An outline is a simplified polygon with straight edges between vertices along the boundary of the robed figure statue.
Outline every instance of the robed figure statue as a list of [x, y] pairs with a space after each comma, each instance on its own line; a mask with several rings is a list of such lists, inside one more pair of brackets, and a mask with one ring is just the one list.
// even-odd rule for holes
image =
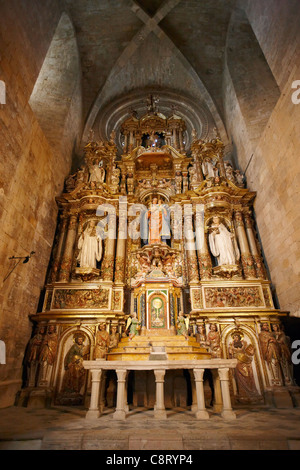
[[96, 262], [101, 260], [102, 256], [102, 239], [99, 232], [97, 231], [96, 222], [93, 220], [91, 220], [83, 232], [80, 236], [78, 242], [78, 247], [79, 251], [77, 261], [78, 259], [80, 267], [85, 268], [96, 268]]
[[214, 216], [213, 219], [213, 223], [210, 227], [209, 240], [209, 244], [212, 255], [216, 257], [218, 262], [218, 266], [225, 265], [236, 265], [240, 257], [240, 253], [237, 244], [234, 234], [231, 233], [220, 220], [218, 216]]
[[168, 210], [161, 200], [159, 200], [155, 196], [149, 209], [142, 214], [141, 225], [141, 236], [145, 243], [150, 244], [158, 244], [165, 240], [170, 238], [170, 214]]

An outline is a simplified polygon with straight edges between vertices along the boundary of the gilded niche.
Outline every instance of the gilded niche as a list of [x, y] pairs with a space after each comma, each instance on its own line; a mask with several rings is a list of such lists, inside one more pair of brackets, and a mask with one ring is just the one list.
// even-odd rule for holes
[[98, 289], [57, 289], [54, 294], [52, 309], [74, 309], [78, 308], [83, 309], [93, 309], [108, 308], [109, 300], [109, 289], [103, 289], [99, 287]]

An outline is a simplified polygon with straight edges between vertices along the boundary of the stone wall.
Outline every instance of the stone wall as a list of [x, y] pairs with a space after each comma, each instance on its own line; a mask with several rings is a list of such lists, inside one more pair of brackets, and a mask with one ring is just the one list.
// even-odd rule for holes
[[[273, 94], [267, 93], [263, 94], [254, 92], [264, 81], [266, 77], [262, 74], [256, 78], [262, 83], [253, 83], [253, 91], [249, 110], [243, 106], [243, 91], [236, 87], [237, 73], [241, 73], [241, 81], [245, 81], [242, 74], [247, 72], [237, 67], [233, 60], [225, 64], [223, 89], [227, 128], [235, 150], [235, 154], [239, 167], [246, 172], [248, 188], [257, 192], [255, 210], [258, 230], [267, 264], [280, 308], [290, 311], [292, 315], [300, 316], [300, 293], [299, 289], [300, 273], [300, 204], [298, 175], [300, 171], [299, 148], [300, 105], [292, 104], [292, 82], [300, 79], [300, 36], [299, 31], [300, 11], [299, 2], [276, 0], [265, 2], [253, 0], [239, 2], [244, 7], [253, 31], [261, 49], [261, 55], [266, 61], [281, 94], [278, 98], [275, 85]], [[266, 122], [264, 110], [269, 109], [269, 117]], [[250, 109], [255, 110], [256, 118], [254, 119]], [[252, 130], [260, 127], [260, 131], [255, 134]], [[244, 94], [249, 94], [249, 89], [245, 89]]]
[[[75, 82], [74, 94], [69, 98], [68, 111], [64, 118], [64, 128], [58, 144], [54, 146], [42, 129], [33, 110], [29, 104], [30, 98], [61, 16], [61, 2], [46, 0], [42, 2], [35, 0], [28, 2], [11, 1], [1, 4], [1, 33], [0, 40], [1, 58], [0, 79], [4, 81], [6, 86], [6, 104], [0, 105], [0, 133], [1, 151], [0, 174], [0, 221], [1, 225], [0, 240], [0, 337], [6, 344], [6, 365], [0, 365], [0, 407], [10, 406], [14, 403], [16, 392], [20, 388], [22, 377], [22, 364], [25, 348], [31, 334], [32, 326], [27, 316], [36, 312], [48, 265], [56, 226], [57, 212], [55, 197], [61, 193], [65, 177], [70, 171], [73, 153], [76, 146], [75, 136], [81, 135], [81, 103], [79, 66], [77, 70], [77, 76], [69, 77]], [[13, 256], [26, 256], [32, 251], [36, 252], [26, 265], [20, 262], [15, 268], [17, 260], [8, 260]], [[52, 118], [51, 127], [53, 134], [60, 131], [57, 126], [59, 122]], [[47, 106], [47, 91], [44, 97]], [[59, 115], [59, 102], [56, 109]]]

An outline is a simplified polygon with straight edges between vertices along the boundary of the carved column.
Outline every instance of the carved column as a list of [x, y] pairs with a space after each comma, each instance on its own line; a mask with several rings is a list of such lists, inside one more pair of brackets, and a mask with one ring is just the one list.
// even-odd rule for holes
[[180, 152], [183, 153], [184, 151], [183, 136], [183, 132], [180, 128], [179, 133], [179, 140]]
[[114, 268], [115, 248], [116, 226], [116, 219], [115, 214], [109, 214], [108, 228], [107, 237], [105, 241], [105, 250], [104, 257], [102, 263], [102, 268], [101, 272], [103, 280], [108, 281], [113, 281], [114, 273]]
[[127, 153], [128, 141], [128, 134], [126, 133], [124, 133], [124, 151], [125, 155]]
[[183, 181], [182, 186], [182, 193], [186, 193], [184, 192], [188, 191], [188, 172], [184, 170], [185, 171], [182, 171], [183, 180], [181, 181]]
[[129, 132], [129, 144], [128, 149], [129, 147], [129, 152], [131, 152], [133, 147], [133, 133], [131, 129]]
[[172, 208], [170, 212], [170, 218], [171, 232], [172, 236], [171, 237], [171, 246], [174, 247], [178, 247], [178, 244], [181, 244], [182, 240], [182, 208], [179, 204], [175, 204]]
[[60, 270], [59, 277], [59, 281], [64, 282], [69, 282], [74, 248], [74, 244], [76, 239], [77, 221], [77, 214], [71, 214], [70, 216], [66, 239], [62, 260]]
[[243, 270], [246, 279], [252, 279], [256, 277], [255, 272], [254, 262], [251, 254], [245, 229], [242, 214], [240, 210], [235, 213], [235, 219], [237, 235], [239, 243], [241, 254], [241, 258]]
[[138, 302], [137, 298], [138, 294], [134, 292], [135, 293], [132, 293], [134, 297], [133, 307], [133, 311], [138, 313]]
[[198, 265], [196, 251], [196, 247], [194, 239], [193, 226], [192, 213], [192, 209], [188, 204], [184, 208], [184, 229], [185, 243], [188, 265], [188, 272], [189, 282], [195, 283], [199, 283]]
[[147, 334], [146, 333], [146, 294], [144, 290], [140, 295], [140, 312], [141, 330], [141, 335]]
[[174, 331], [174, 335], [175, 333], [175, 305], [174, 290], [172, 287], [170, 290], [170, 329]]
[[125, 169], [123, 165], [121, 168], [121, 177], [120, 190], [121, 194], [126, 194], [126, 167]]
[[125, 405], [125, 386], [126, 382], [127, 370], [116, 370], [117, 378], [117, 398], [116, 409], [113, 415], [113, 418], [119, 420], [125, 420], [126, 416]]
[[158, 419], [166, 419], [166, 414], [164, 402], [164, 382], [165, 370], [154, 370], [156, 386], [156, 402], [154, 410], [154, 417]]
[[200, 279], [207, 279], [211, 278], [212, 274], [212, 263], [211, 258], [208, 247], [207, 239], [205, 231], [204, 222], [204, 214], [200, 211], [196, 211], [196, 216], [195, 220], [196, 228], [195, 227], [196, 235], [196, 243], [198, 258], [200, 275]]
[[219, 375], [217, 370], [216, 369], [212, 369], [212, 373], [214, 390], [214, 400], [213, 407], [214, 411], [219, 413], [222, 412], [223, 406], [222, 395], [220, 381]]
[[100, 385], [102, 369], [99, 370], [91, 370], [91, 377], [92, 375], [91, 384], [92, 382], [91, 391], [91, 395], [90, 406], [88, 411], [86, 414], [86, 418], [89, 419], [95, 419], [99, 417], [100, 416], [99, 403], [99, 399]]
[[199, 419], [209, 419], [209, 415], [206, 409], [205, 404], [204, 390], [203, 381], [204, 369], [194, 369], [194, 375], [196, 388], [197, 404], [196, 418]]
[[193, 155], [194, 163], [194, 168], [196, 169], [197, 179], [198, 184], [200, 184], [204, 179], [202, 170], [200, 160], [198, 153], [199, 152], [193, 152], [192, 155]]
[[219, 155], [218, 162], [219, 172], [220, 176], [226, 178], [226, 172], [224, 163], [223, 158], [223, 156], [221, 155]]
[[61, 221], [59, 229], [59, 237], [57, 245], [53, 263], [52, 266], [52, 270], [50, 278], [50, 282], [55, 282], [57, 279], [59, 268], [59, 266], [63, 250], [63, 247], [65, 236], [67, 224], [67, 217], [64, 215], [62, 215]]
[[118, 235], [116, 255], [115, 266], [115, 282], [123, 284], [124, 283], [125, 269], [126, 251], [127, 229], [127, 204], [121, 204], [122, 201], [120, 197], [119, 225], [118, 230]]
[[263, 261], [257, 246], [256, 240], [253, 228], [252, 219], [250, 213], [245, 213], [245, 219], [246, 231], [248, 238], [249, 243], [252, 256], [254, 260], [256, 270], [256, 274], [258, 278], [263, 279], [266, 277], [264, 267]]
[[169, 130], [166, 134], [166, 145], [172, 146], [171, 145], [171, 134]]
[[217, 370], [219, 371], [218, 372], [221, 384], [222, 397], [223, 403], [223, 410], [221, 414], [224, 419], [235, 419], [237, 415], [233, 412], [231, 404], [230, 390], [229, 385], [229, 368], [221, 368]]
[[141, 146], [142, 142], [142, 138], [141, 135], [136, 133], [136, 141], [135, 146], [137, 147]]
[[173, 130], [173, 145], [175, 149], [178, 149], [177, 135], [177, 131], [174, 127]]

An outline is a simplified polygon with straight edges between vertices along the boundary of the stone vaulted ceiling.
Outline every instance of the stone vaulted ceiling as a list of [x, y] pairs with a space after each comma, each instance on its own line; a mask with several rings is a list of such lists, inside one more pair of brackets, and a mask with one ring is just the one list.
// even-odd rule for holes
[[75, 29], [81, 62], [82, 76], [83, 109], [85, 125], [83, 140], [87, 138], [89, 130], [93, 127], [100, 137], [106, 138], [113, 128], [117, 128], [121, 121], [127, 117], [133, 108], [139, 113], [146, 113], [146, 99], [149, 92], [156, 92], [160, 98], [159, 110], [167, 114], [175, 111], [187, 120], [189, 127], [196, 127], [199, 133], [205, 137], [210, 129], [217, 128], [222, 138], [226, 140], [226, 132], [223, 124], [222, 83], [223, 62], [228, 26], [236, 0], [66, 0], [66, 6]]

